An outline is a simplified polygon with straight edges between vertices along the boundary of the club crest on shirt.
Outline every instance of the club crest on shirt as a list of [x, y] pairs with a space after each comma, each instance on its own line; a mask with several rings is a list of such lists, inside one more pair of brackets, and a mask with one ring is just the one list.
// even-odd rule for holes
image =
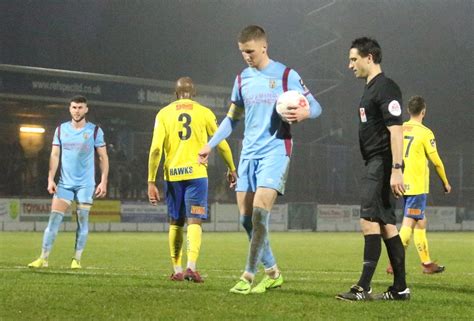
[[433, 148], [436, 148], [436, 143], [435, 139], [430, 139], [430, 143]]
[[276, 88], [276, 80], [270, 79], [269, 82], [269, 87], [272, 89]]
[[360, 107], [359, 110], [361, 122], [365, 123], [366, 121], [367, 123], [367, 118], [366, 116], [365, 109], [364, 107]]
[[83, 133], [83, 137], [85, 141], [86, 140], [89, 138], [89, 134], [87, 133]]
[[400, 104], [397, 100], [393, 100], [389, 103], [388, 107], [388, 111], [389, 111], [391, 115], [396, 116], [400, 116], [402, 112]]

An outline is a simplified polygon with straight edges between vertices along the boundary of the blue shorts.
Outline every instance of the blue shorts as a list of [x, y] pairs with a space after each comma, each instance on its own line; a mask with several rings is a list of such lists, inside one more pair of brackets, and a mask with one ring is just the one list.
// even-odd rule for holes
[[95, 186], [67, 186], [60, 184], [57, 185], [57, 190], [54, 196], [55, 198], [62, 199], [72, 202], [72, 201], [76, 201], [79, 203], [93, 204], [93, 195], [95, 190]]
[[193, 179], [173, 182], [165, 181], [164, 183], [164, 187], [168, 209], [168, 214], [171, 219], [178, 220], [183, 217], [192, 218], [199, 218], [203, 220], [207, 219], [208, 178], [199, 178], [197, 179]]
[[241, 159], [238, 168], [238, 176], [236, 191], [241, 192], [255, 192], [258, 187], [262, 187], [274, 189], [281, 195], [283, 195], [285, 190], [285, 184], [287, 179], [290, 161], [290, 157], [285, 155], [274, 155], [276, 156], [271, 156], [260, 159]]
[[416, 220], [420, 220], [424, 219], [425, 213], [426, 204], [427, 196], [426, 194], [418, 194], [420, 195], [416, 195], [404, 196], [404, 217], [406, 217], [411, 218]]

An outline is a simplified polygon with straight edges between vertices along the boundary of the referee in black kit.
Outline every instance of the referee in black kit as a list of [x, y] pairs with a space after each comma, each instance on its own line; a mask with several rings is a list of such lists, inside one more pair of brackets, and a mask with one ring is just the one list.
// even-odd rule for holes
[[[402, 165], [403, 141], [401, 95], [400, 89], [395, 82], [384, 75], [380, 65], [382, 58], [381, 48], [376, 40], [364, 37], [353, 40], [349, 54], [349, 67], [354, 73], [356, 78], [366, 79], [366, 86], [358, 109], [360, 122], [359, 129], [359, 139], [361, 152], [366, 165], [364, 175], [361, 182], [361, 215], [360, 224], [365, 241], [362, 273], [358, 283], [350, 288], [349, 292], [338, 294], [337, 299], [353, 301], [366, 300], [410, 300], [410, 291], [406, 284], [405, 275], [405, 252], [396, 227], [395, 206], [395, 201], [391, 193], [397, 198], [403, 195], [404, 191]], [[373, 296], [370, 284], [381, 253], [381, 237], [383, 237], [394, 273], [394, 282], [387, 291]]]

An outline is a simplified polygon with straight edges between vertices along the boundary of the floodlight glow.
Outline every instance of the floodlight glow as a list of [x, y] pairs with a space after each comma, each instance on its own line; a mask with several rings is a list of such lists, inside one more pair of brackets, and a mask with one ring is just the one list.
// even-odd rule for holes
[[20, 127], [20, 132], [29, 133], [38, 133], [42, 134], [45, 133], [45, 129], [42, 127], [37, 127], [24, 126]]

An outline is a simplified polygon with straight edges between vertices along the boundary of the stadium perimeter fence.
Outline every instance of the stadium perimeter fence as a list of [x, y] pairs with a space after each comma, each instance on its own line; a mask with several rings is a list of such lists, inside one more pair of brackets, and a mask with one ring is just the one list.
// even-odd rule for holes
[[[360, 205], [319, 204], [308, 202], [295, 202], [297, 203], [276, 204], [272, 211], [270, 225], [271, 231], [311, 231], [315, 232], [334, 231], [359, 231]], [[96, 200], [90, 214], [90, 230], [97, 232], [164, 232], [168, 230], [166, 205], [152, 206], [145, 202], [132, 202], [113, 200]], [[2, 198], [0, 202], [0, 231], [44, 231], [47, 224], [51, 207], [51, 199], [30, 199]], [[469, 216], [465, 208], [453, 207], [428, 207], [425, 212], [429, 218], [429, 230], [434, 231], [474, 231], [474, 219]], [[209, 218], [203, 225], [204, 232], [236, 232], [242, 230], [239, 220], [238, 210], [236, 204], [211, 203], [208, 210]], [[74, 205], [71, 210], [65, 214], [62, 230], [67, 231], [76, 231], [76, 210]], [[397, 216], [400, 222], [403, 214], [398, 209]]]

